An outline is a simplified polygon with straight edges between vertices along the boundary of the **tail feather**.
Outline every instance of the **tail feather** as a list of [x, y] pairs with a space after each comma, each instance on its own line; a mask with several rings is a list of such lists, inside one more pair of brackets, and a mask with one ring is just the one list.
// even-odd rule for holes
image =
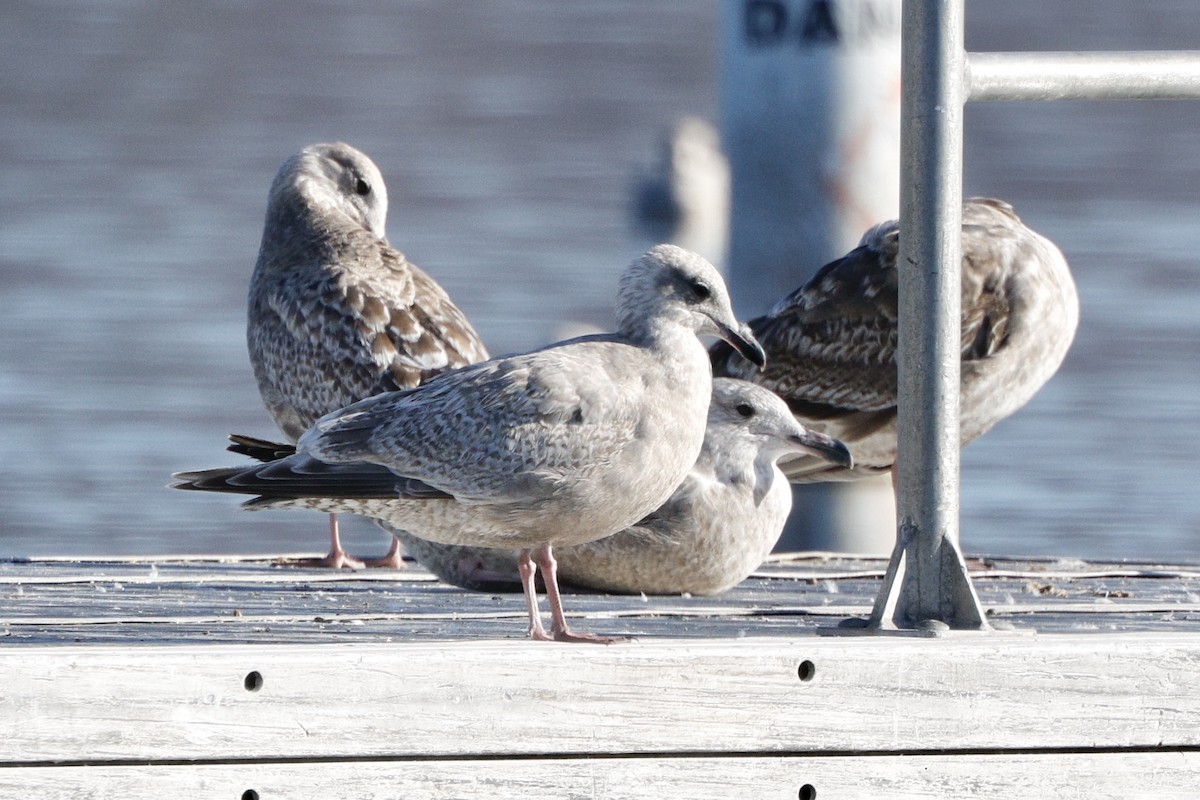
[[295, 454], [296, 450], [295, 445], [289, 443], [285, 444], [238, 434], [230, 434], [228, 438], [231, 443], [226, 449], [231, 452], [247, 456], [261, 462], [268, 462], [278, 460]]
[[[294, 454], [256, 465], [181, 472], [173, 475], [176, 481], [171, 487], [179, 489], [256, 495], [261, 498], [429, 499], [450, 498], [448, 494], [419, 480], [397, 475], [384, 467], [367, 463], [329, 464], [303, 454]], [[260, 447], [256, 442], [251, 449]], [[274, 447], [273, 443], [263, 443]]]

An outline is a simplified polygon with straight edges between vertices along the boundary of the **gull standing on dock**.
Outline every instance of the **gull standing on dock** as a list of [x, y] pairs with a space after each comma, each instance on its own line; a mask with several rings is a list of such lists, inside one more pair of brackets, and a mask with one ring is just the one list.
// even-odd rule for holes
[[[793, 483], [853, 479], [892, 470], [897, 452], [897, 346], [899, 222], [894, 220], [880, 224], [866, 233], [856, 249], [823, 267], [806, 285], [779, 301], [768, 314], [749, 323], [767, 353], [768, 368], [761, 373], [719, 342], [712, 350], [714, 373], [751, 380], [781, 395], [801, 423], [847, 443], [854, 458], [853, 469], [804, 456], [780, 461], [784, 472]], [[1076, 289], [1065, 258], [1053, 243], [1025, 226], [1007, 203], [986, 197], [965, 200], [962, 213], [961, 375], [960, 440], [965, 445], [1023, 406], [1058, 369], [1073, 340], [1080, 313]]]
[[[367, 155], [345, 143], [313, 144], [283, 163], [271, 187], [262, 241], [249, 292], [247, 339], [251, 362], [263, 401], [280, 430], [293, 442], [320, 417], [380, 392], [411, 388], [434, 375], [489, 357], [478, 335], [441, 286], [386, 242], [387, 193], [381, 172]], [[349, 556], [341, 546], [336, 514], [330, 514], [331, 549], [320, 565], [362, 567], [364, 563]], [[230, 450], [244, 452], [257, 441], [233, 435]], [[399, 549], [394, 540], [392, 550], [379, 564], [399, 565]]]
[[[517, 548], [533, 639], [610, 642], [606, 637], [571, 632], [563, 612], [552, 548], [597, 540], [630, 526], [663, 504], [694, 466], [703, 442], [712, 383], [708, 354], [696, 335], [720, 335], [753, 363], [763, 363], [762, 349], [734, 316], [723, 281], [715, 268], [701, 257], [672, 245], [659, 245], [634, 262], [622, 275], [617, 302], [618, 333], [573, 339], [521, 355], [498, 358], [437, 376], [412, 390], [382, 394], [323, 417], [299, 438], [295, 455], [268, 464], [178, 474], [179, 488], [258, 494], [251, 507], [307, 507], [329, 512], [350, 511], [386, 521], [422, 537], [447, 544]], [[541, 626], [534, 576], [542, 568], [553, 621], [549, 633]]]

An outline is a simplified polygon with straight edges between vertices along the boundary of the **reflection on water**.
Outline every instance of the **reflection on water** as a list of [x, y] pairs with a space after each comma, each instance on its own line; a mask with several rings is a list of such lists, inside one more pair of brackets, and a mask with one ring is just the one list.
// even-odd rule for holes
[[[445, 285], [496, 353], [545, 343], [568, 320], [608, 326], [616, 275], [648, 243], [625, 222], [630, 178], [652, 155], [661, 128], [686, 112], [715, 116], [715, 10], [712, 2], [557, 4], [512, 0], [457, 8], [429, 2], [385, 10], [302, 3], [156, 4], [131, 2], [75, 5], [70, 15], [40, 4], [6, 4], [0, 11], [0, 286], [0, 477], [0, 556], [73, 553], [258, 552], [319, 548], [324, 542], [320, 515], [238, 512], [231, 500], [163, 489], [172, 470], [222, 464], [224, 433], [274, 434], [253, 384], [243, 341], [244, 299], [270, 180], [282, 159], [309, 142], [342, 138], [369, 152], [389, 180], [391, 240]], [[1200, 558], [1200, 514], [1193, 451], [1200, 437], [1200, 271], [1190, 241], [1200, 211], [1200, 103], [993, 104], [968, 109], [966, 190], [1009, 198], [1027, 222], [1059, 243], [1073, 265], [1084, 309], [1079, 335], [1062, 371], [1028, 407], [963, 452], [963, 532], [970, 552]], [[1120, 2], [1043, 4], [1028, 1], [971, 7], [967, 42], [972, 49], [1187, 48], [1200, 32], [1190, 1], [1147, 3], [1134, 15]], [[383, 536], [361, 525], [350, 543], [383, 548]]]

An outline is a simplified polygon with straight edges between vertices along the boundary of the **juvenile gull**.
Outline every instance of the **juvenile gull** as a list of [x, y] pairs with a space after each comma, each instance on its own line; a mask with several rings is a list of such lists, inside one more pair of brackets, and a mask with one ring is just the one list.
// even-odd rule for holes
[[[410, 388], [443, 371], [486, 359], [488, 354], [474, 329], [440, 286], [386, 242], [387, 195], [381, 172], [366, 155], [345, 143], [310, 145], [282, 165], [271, 187], [260, 251], [250, 285], [247, 336], [250, 357], [263, 401], [278, 427], [293, 442], [322, 415], [381, 392]], [[347, 555], [341, 546], [336, 515], [330, 515], [331, 552], [320, 563], [331, 567], [364, 565]], [[230, 450], [245, 452], [246, 438], [234, 436]], [[387, 560], [399, 560], [395, 543]]]
[[[712, 383], [707, 353], [695, 336], [710, 333], [726, 339], [750, 360], [762, 363], [761, 348], [733, 316], [726, 290], [717, 270], [697, 255], [673, 246], [661, 244], [633, 263], [622, 276], [617, 303], [618, 333], [578, 338], [521, 355], [499, 358], [435, 377], [415, 389], [379, 395], [322, 418], [299, 438], [295, 455], [264, 465], [179, 474], [179, 487], [256, 494], [251, 507], [304, 507], [384, 518], [421, 537], [448, 544], [517, 548], [530, 621], [529, 636], [538, 639], [610, 641], [604, 637], [572, 633], [563, 614], [552, 547], [594, 541], [626, 528], [662, 504], [686, 476], [701, 450]], [[535, 572], [542, 568], [553, 620], [548, 634], [543, 628], [537, 606]]]
[[[555, 548], [560, 579], [570, 584], [607, 592], [716, 595], [744, 580], [771, 553], [793, 504], [791, 489], [775, 461], [786, 454], [807, 454], [848, 467], [851, 459], [845, 446], [830, 437], [808, 431], [795, 420], [784, 402], [773, 393], [746, 381], [719, 377], [714, 382], [703, 445], [693, 468], [668, 500], [639, 522], [611, 536], [588, 543]], [[518, 583], [517, 551], [441, 544], [402, 534], [405, 551], [444, 581], [469, 588], [487, 590]]]
[[[867, 231], [857, 248], [822, 268], [807, 284], [781, 300], [768, 314], [749, 323], [767, 353], [768, 369], [760, 373], [719, 343], [711, 349], [715, 373], [748, 379], [779, 393], [803, 424], [847, 443], [855, 461], [852, 469], [806, 457], [782, 460], [781, 466], [792, 482], [847, 480], [892, 470], [897, 449], [897, 289], [898, 221], [889, 221]], [[1023, 406], [1058, 369], [1073, 339], [1079, 316], [1078, 297], [1067, 263], [1056, 245], [1023, 225], [1009, 204], [993, 199], [975, 198], [965, 201], [962, 214], [961, 379], [961, 445], [965, 445]]]

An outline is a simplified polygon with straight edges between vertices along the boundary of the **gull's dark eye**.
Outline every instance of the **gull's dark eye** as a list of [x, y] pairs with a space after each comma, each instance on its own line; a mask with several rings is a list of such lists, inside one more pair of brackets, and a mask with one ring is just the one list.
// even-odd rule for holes
[[698, 300], [706, 300], [711, 296], [712, 292], [711, 288], [702, 282], [698, 281], [695, 281], [690, 284], [690, 289], [694, 298]]
[[755, 416], [755, 409], [750, 404], [744, 403], [736, 405], [735, 409], [740, 416], [747, 418]]
[[371, 191], [371, 186], [367, 181], [360, 177], [356, 179], [354, 189], [357, 194], [361, 196], [367, 196]]

